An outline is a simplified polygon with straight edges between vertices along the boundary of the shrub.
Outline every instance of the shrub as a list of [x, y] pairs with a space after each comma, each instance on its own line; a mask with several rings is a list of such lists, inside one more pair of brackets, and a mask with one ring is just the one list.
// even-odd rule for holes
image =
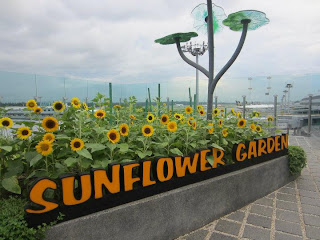
[[[45, 235], [47, 228], [55, 224], [57, 222], [53, 222], [48, 225], [44, 224], [35, 228], [29, 228], [25, 219], [24, 218], [24, 207], [26, 203], [26, 200], [12, 196], [7, 199], [0, 199], [0, 240], [28, 240], [43, 239]], [[61, 216], [57, 219], [61, 220]]]
[[301, 147], [297, 146], [289, 146], [288, 157], [289, 155], [289, 168], [291, 175], [300, 174], [302, 169], [306, 166], [306, 156], [305, 152]]

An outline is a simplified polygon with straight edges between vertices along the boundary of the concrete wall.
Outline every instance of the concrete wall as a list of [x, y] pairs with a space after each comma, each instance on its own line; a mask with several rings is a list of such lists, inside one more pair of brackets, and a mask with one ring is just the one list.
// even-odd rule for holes
[[172, 239], [192, 231], [211, 222], [216, 219], [240, 208], [270, 193], [293, 180], [289, 175], [288, 160], [286, 156], [217, 177], [147, 198], [134, 202], [79, 218], [59, 224], [48, 230], [46, 240], [73, 239], [81, 240], [102, 239], [132, 240], [137, 239], [141, 240], [160, 239]]

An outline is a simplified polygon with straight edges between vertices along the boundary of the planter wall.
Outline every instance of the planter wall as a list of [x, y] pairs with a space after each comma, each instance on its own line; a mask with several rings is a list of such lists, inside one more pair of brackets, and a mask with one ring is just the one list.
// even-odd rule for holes
[[132, 240], [135, 239], [172, 239], [192, 231], [203, 226], [260, 198], [283, 186], [294, 179], [289, 173], [288, 162], [287, 156], [283, 156], [272, 160], [223, 175], [143, 199], [72, 220], [64, 222], [55, 226], [48, 230], [46, 240], [68, 239], [119, 239], [123, 240], [128, 239]]

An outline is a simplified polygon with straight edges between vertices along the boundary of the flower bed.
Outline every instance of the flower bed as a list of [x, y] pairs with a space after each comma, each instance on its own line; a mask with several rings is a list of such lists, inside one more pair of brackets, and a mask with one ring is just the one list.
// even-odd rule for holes
[[[244, 141], [266, 136], [272, 120], [260, 126], [255, 119], [247, 120], [241, 118], [241, 113], [232, 110], [226, 113], [224, 109], [213, 109], [213, 120], [206, 121], [204, 108], [200, 105], [195, 109], [188, 105], [183, 111], [171, 112], [167, 107], [159, 101], [149, 109], [136, 106], [136, 101], [134, 97], [130, 97], [128, 101], [121, 105], [110, 106], [109, 99], [99, 93], [93, 100], [93, 105], [89, 107], [77, 98], [72, 98], [70, 107], [65, 106], [63, 102], [59, 101], [53, 102], [54, 115], [40, 120], [41, 109], [34, 100], [29, 100], [26, 104], [31, 121], [18, 122], [23, 125], [19, 127], [13, 127], [13, 121], [7, 117], [4, 109], [0, 109], [0, 127], [2, 134], [0, 141], [0, 175], [1, 183], [0, 190], [2, 194], [14, 193], [26, 196], [31, 180], [36, 177], [45, 177], [56, 178], [65, 173], [73, 173], [87, 171], [93, 168], [107, 168], [108, 164], [114, 162], [121, 163], [130, 162], [146, 158], [152, 160], [159, 156], [180, 155], [186, 155], [198, 149], [212, 147], [224, 149], [225, 153], [224, 162], [232, 163], [231, 153], [233, 145]], [[212, 163], [213, 159], [207, 159]], [[50, 194], [49, 190], [46, 194]]]

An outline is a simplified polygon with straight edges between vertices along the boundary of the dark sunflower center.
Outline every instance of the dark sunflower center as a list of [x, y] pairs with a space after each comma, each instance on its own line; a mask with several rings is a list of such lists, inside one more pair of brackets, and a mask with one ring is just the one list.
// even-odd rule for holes
[[114, 133], [110, 133], [109, 137], [111, 140], [115, 140], [116, 138], [116, 134]]
[[153, 118], [154, 117], [150, 116], [149, 115], [148, 120], [152, 120]]
[[57, 110], [61, 110], [63, 107], [64, 106], [60, 103], [56, 103], [55, 106], [55, 107]]
[[50, 129], [54, 128], [56, 125], [56, 123], [52, 120], [48, 120], [46, 123], [46, 127]]
[[42, 143], [41, 148], [43, 151], [47, 151], [49, 149], [49, 145], [47, 144], [43, 144]]
[[244, 125], [244, 122], [242, 121], [240, 121], [239, 125], [242, 126]]
[[167, 117], [163, 117], [162, 120], [164, 122], [168, 121], [167, 120]]
[[36, 105], [32, 102], [30, 102], [29, 105], [29, 107], [34, 107]]
[[40, 109], [36, 109], [37, 114], [39, 111], [40, 113]]
[[102, 117], [104, 115], [102, 114], [104, 113], [100, 112], [96, 114], [98, 115], [96, 116]]
[[79, 105], [79, 102], [78, 101], [74, 101], [75, 106], [76, 105]]
[[126, 128], [124, 127], [122, 127], [121, 130], [122, 133], [126, 133]]
[[8, 120], [4, 120], [2, 123], [2, 125], [6, 127], [10, 125], [9, 121]]
[[51, 141], [53, 138], [51, 136], [47, 136], [46, 139], [46, 140]]
[[25, 136], [29, 134], [29, 131], [27, 130], [23, 130], [22, 132], [22, 136], [23, 135]]
[[149, 128], [145, 128], [144, 132], [147, 134], [150, 134], [151, 133], [151, 129]]
[[178, 119], [180, 119], [180, 116], [178, 115], [175, 117]]
[[75, 148], [79, 148], [81, 145], [81, 143], [77, 141], [78, 142], [74, 142], [74, 146]]

